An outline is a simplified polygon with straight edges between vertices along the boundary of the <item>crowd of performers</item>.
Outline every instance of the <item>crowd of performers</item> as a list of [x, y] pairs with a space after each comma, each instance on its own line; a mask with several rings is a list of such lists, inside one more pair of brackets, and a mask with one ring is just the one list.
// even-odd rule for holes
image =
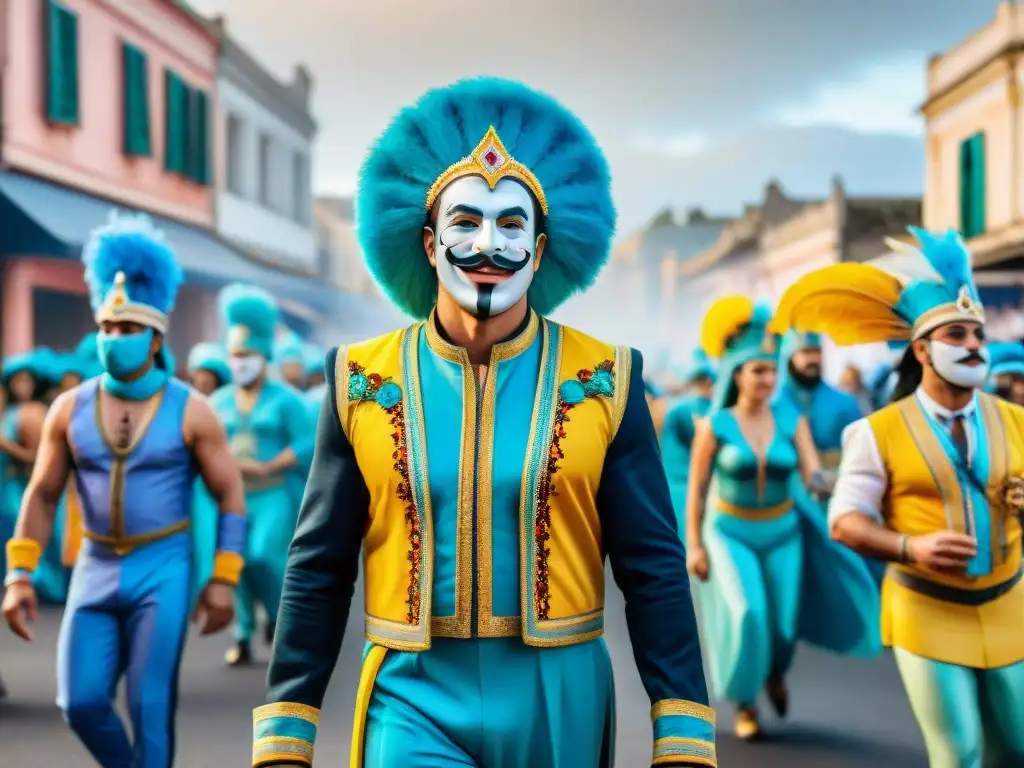
[[[893, 241], [894, 253], [875, 266], [843, 263], [800, 278], [773, 309], [743, 296], [722, 297], [706, 314], [686, 393], [661, 415], [639, 351], [602, 342], [546, 316], [593, 281], [608, 257], [615, 221], [607, 162], [587, 129], [559, 103], [518, 83], [482, 77], [434, 90], [400, 113], [370, 150], [359, 183], [359, 233], [369, 270], [414, 325], [324, 354], [283, 335], [274, 299], [249, 285], [231, 285], [221, 293], [222, 338], [190, 351], [188, 384], [178, 381], [166, 338], [182, 273], [171, 250], [146, 217], [116, 217], [94, 233], [82, 255], [99, 331], [66, 356], [42, 350], [4, 364], [3, 519], [6, 544], [4, 619], [26, 641], [39, 601], [66, 602], [57, 657], [58, 702], [70, 727], [102, 768], [169, 768], [173, 762], [177, 675], [190, 615], [210, 634], [235, 624], [228, 665], [251, 662], [254, 634], [272, 642], [266, 703], [253, 711], [253, 767], [311, 766], [322, 702], [342, 643], [362, 551], [366, 637], [349, 764], [356, 768], [609, 766], [615, 754], [615, 697], [604, 627], [605, 560], [626, 600], [630, 642], [651, 706], [654, 766], [717, 766], [715, 698], [733, 706], [735, 736], [750, 741], [762, 735], [761, 698], [782, 718], [791, 699], [787, 675], [801, 641], [846, 656], [870, 658], [891, 647], [934, 768], [1024, 765], [1024, 609], [1020, 523], [1024, 494], [1024, 346], [985, 343], [984, 313], [961, 238], [915, 230], [916, 246]], [[846, 393], [822, 381], [822, 334], [841, 345], [886, 341], [902, 357], [873, 383]], [[132, 738], [118, 717], [111, 697], [125, 675]]]

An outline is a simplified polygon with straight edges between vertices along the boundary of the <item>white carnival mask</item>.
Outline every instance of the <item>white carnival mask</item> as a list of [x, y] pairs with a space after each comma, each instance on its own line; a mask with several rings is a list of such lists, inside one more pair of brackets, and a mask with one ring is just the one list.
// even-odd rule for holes
[[950, 345], [936, 340], [929, 340], [932, 365], [936, 373], [943, 379], [953, 385], [969, 389], [983, 387], [988, 377], [990, 358], [989, 351], [984, 346], [974, 354], [963, 347]]
[[497, 316], [515, 305], [527, 292], [532, 282], [537, 263], [537, 213], [531, 195], [524, 186], [512, 179], [501, 179], [492, 190], [486, 180], [478, 176], [467, 176], [455, 180], [444, 189], [438, 199], [434, 246], [436, 269], [440, 283], [465, 311], [481, 319]]

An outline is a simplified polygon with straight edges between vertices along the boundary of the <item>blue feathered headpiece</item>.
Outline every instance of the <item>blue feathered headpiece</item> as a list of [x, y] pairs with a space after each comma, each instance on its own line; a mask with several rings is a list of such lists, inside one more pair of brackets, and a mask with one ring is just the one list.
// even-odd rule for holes
[[450, 167], [473, 154], [492, 126], [510, 156], [508, 163], [525, 167], [541, 186], [548, 210], [544, 228], [548, 240], [540, 266], [528, 292], [530, 304], [541, 314], [550, 313], [574, 293], [591, 285], [608, 258], [616, 220], [607, 161], [592, 135], [575, 115], [551, 98], [516, 82], [493, 78], [477, 78], [430, 91], [414, 105], [401, 111], [373, 146], [361, 170], [356, 211], [358, 233], [369, 270], [397, 307], [420, 320], [428, 316], [437, 298], [437, 278], [424, 253], [422, 231], [427, 218], [427, 193]]
[[686, 372], [686, 382], [689, 383], [699, 378], [706, 378], [715, 380], [717, 376], [717, 372], [715, 367], [711, 360], [703, 349], [697, 348], [692, 353], [690, 364]]
[[229, 383], [232, 378], [230, 369], [226, 361], [227, 353], [223, 346], [214, 342], [202, 342], [197, 344], [190, 350], [187, 362], [189, 375], [193, 375], [199, 370], [206, 370], [217, 376], [222, 385]]
[[303, 355], [305, 368], [307, 376], [325, 374], [326, 354], [324, 350], [315, 344], [308, 342], [303, 344]]
[[293, 331], [289, 330], [276, 336], [274, 346], [274, 359], [278, 364], [285, 363], [297, 363], [305, 365], [305, 359], [302, 339]]
[[709, 355], [719, 359], [719, 370], [711, 405], [712, 410], [730, 407], [735, 401], [737, 394], [733, 375], [742, 365], [755, 360], [764, 360], [777, 364], [779, 353], [779, 337], [768, 329], [772, 320], [772, 309], [767, 303], [757, 303], [745, 296], [734, 295], [721, 298], [710, 307], [702, 322], [701, 331], [701, 348]]
[[255, 352], [270, 360], [273, 356], [275, 336], [278, 320], [278, 309], [276, 301], [269, 293], [257, 287], [236, 283], [223, 288], [219, 296], [220, 311], [226, 328], [228, 352], [244, 351]]
[[106, 224], [93, 231], [83, 249], [82, 260], [85, 266], [85, 277], [97, 322], [115, 320], [135, 322], [166, 334], [169, 313], [173, 310], [178, 290], [184, 281], [184, 274], [172, 251], [148, 217], [140, 214], [126, 214], [112, 211]]
[[918, 241], [917, 247], [891, 239], [886, 242], [895, 252], [875, 262], [877, 267], [897, 278], [902, 285], [902, 291], [892, 311], [911, 327], [911, 339], [921, 338], [942, 325], [959, 321], [985, 322], [981, 300], [973, 276], [970, 252], [956, 230], [950, 229], [943, 233], [934, 233], [915, 227], [907, 229]]
[[43, 382], [48, 379], [48, 372], [46, 361], [38, 354], [38, 350], [10, 356], [3, 360], [0, 375], [4, 384], [16, 374], [24, 372], [29, 374], [38, 381]]
[[794, 330], [790, 330], [783, 337], [780, 354], [780, 358], [785, 364], [796, 352], [807, 349], [822, 349], [822, 338], [820, 334], [813, 332], [801, 332]]
[[1006, 375], [1024, 376], [1024, 345], [1020, 342], [991, 342], [987, 346], [990, 357], [990, 381], [994, 382], [995, 377]]

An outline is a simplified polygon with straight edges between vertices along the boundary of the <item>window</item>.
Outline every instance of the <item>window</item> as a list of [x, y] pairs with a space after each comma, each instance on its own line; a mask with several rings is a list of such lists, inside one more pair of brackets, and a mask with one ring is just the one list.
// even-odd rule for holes
[[986, 226], [986, 158], [984, 133], [979, 133], [962, 142], [960, 150], [960, 208], [961, 232], [963, 237], [970, 238], [984, 233]]
[[227, 158], [227, 186], [229, 191], [238, 196], [244, 196], [244, 172], [243, 168], [244, 148], [244, 126], [238, 115], [228, 114], [226, 124]]
[[271, 178], [272, 172], [271, 168], [273, 149], [271, 137], [261, 132], [259, 139], [259, 201], [264, 207], [272, 208], [271, 191]]
[[51, 0], [44, 4], [44, 28], [46, 65], [45, 69], [46, 85], [46, 116], [52, 122], [76, 126], [79, 119], [77, 15]]
[[165, 70], [165, 143], [164, 166], [167, 171], [180, 174], [200, 184], [208, 184], [210, 180], [210, 129], [210, 113], [208, 95], [201, 90], [190, 88], [179, 75], [170, 70]]
[[302, 224], [309, 224], [310, 183], [308, 169], [308, 160], [304, 152], [294, 151], [292, 157], [292, 214], [295, 221]]
[[125, 42], [122, 47], [123, 71], [123, 150], [126, 155], [135, 156], [151, 156], [148, 86], [148, 69], [146, 56], [142, 51]]

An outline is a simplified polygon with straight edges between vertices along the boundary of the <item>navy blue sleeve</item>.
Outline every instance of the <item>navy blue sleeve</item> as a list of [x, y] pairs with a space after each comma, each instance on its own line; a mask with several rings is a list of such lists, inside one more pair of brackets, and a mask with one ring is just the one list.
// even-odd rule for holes
[[268, 703], [292, 703], [320, 709], [341, 646], [358, 572], [359, 555], [369, 508], [369, 494], [355, 459], [353, 450], [341, 427], [335, 392], [335, 365], [337, 349], [328, 354], [326, 368], [328, 384], [318, 423], [314, 454], [294, 537], [290, 546], [272, 656], [268, 672]]
[[602, 523], [602, 533], [616, 583], [625, 596], [627, 625], [639, 674], [652, 703], [655, 742], [654, 765], [714, 765], [714, 713], [709, 704], [696, 621], [687, 572], [685, 551], [677, 531], [668, 484], [659, 454], [658, 441], [643, 389], [642, 356], [632, 349], [632, 366], [628, 397], [623, 420], [606, 456], [597, 501]]

